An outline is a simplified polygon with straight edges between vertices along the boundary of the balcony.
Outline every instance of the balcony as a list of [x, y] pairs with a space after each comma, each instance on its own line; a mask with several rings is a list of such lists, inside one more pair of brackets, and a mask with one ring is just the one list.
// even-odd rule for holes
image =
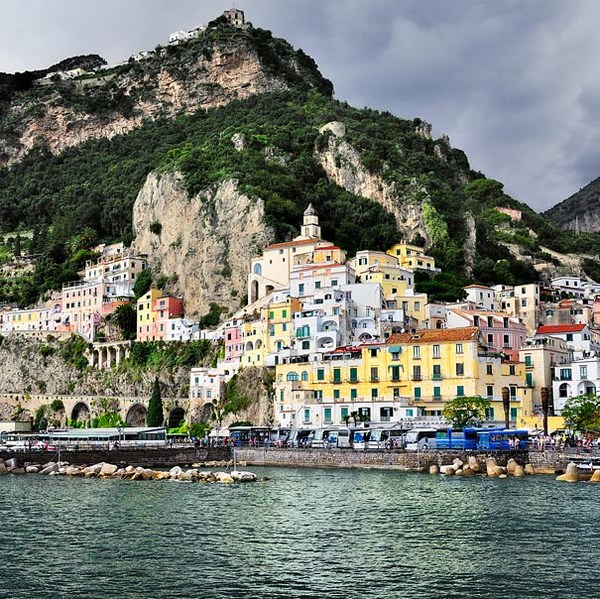
[[431, 380], [442, 380], [443, 377], [442, 376], [440, 373], [435, 373], [433, 374], [432, 375]]
[[371, 376], [370, 378], [370, 382], [379, 382], [379, 377], [377, 376]]
[[411, 378], [412, 381], [421, 381], [423, 380], [421, 375], [413, 375]]

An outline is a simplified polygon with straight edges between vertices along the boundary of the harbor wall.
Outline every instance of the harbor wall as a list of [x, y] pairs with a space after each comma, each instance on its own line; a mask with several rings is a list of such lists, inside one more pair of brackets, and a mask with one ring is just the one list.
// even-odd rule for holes
[[[61, 461], [77, 465], [89, 465], [104, 462], [116, 464], [122, 463], [133, 466], [154, 467], [184, 465], [196, 462], [219, 461], [229, 460], [230, 452], [228, 447], [219, 447], [217, 448], [182, 448], [181, 450], [168, 448], [152, 449], [113, 450], [89, 450], [67, 451], [61, 452]], [[38, 451], [26, 452], [0, 452], [0, 459], [7, 460], [14, 457], [20, 467], [27, 462], [34, 463], [44, 463], [57, 460], [58, 456], [56, 452], [42, 452]]]

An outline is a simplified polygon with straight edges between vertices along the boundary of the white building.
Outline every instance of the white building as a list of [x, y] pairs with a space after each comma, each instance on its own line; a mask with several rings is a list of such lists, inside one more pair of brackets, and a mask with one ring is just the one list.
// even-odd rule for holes
[[219, 402], [224, 399], [225, 387], [237, 371], [238, 365], [230, 363], [221, 363], [215, 368], [197, 367], [191, 369], [190, 376], [189, 397], [206, 403]]
[[567, 346], [573, 353], [574, 359], [585, 358], [595, 352], [600, 352], [600, 344], [593, 341], [591, 332], [587, 324], [575, 324], [571, 325], [543, 325], [537, 328], [536, 336], [542, 336], [546, 335], [558, 338], [567, 342]]
[[466, 287], [464, 289], [467, 295], [466, 300], [474, 303], [479, 307], [483, 307], [484, 309], [492, 311], [496, 309], [495, 292], [493, 288], [487, 286], [474, 284]]
[[597, 394], [600, 387], [600, 358], [596, 353], [595, 355], [580, 359], [566, 364], [562, 364], [554, 367], [554, 373], [552, 385], [555, 413], [559, 415], [568, 398], [584, 394]]

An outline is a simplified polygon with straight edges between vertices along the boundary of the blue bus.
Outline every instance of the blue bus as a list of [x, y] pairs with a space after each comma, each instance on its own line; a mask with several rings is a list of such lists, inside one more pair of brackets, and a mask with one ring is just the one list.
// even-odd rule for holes
[[462, 430], [449, 428], [437, 430], [436, 438], [436, 448], [441, 449], [474, 450], [478, 448], [478, 433], [501, 429], [495, 429], [476, 427], [468, 427]]
[[528, 430], [514, 429], [494, 429], [492, 430], [480, 430], [477, 434], [477, 448], [485, 450], [499, 450], [526, 449], [529, 438], [529, 434]]

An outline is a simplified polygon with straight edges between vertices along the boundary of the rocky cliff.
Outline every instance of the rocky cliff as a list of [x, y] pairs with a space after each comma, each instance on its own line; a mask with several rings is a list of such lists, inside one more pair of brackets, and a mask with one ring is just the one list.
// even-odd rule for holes
[[564, 228], [577, 231], [600, 232], [600, 178], [597, 178], [568, 198], [554, 206], [544, 213], [545, 217]]
[[[197, 38], [177, 46], [159, 47], [150, 57], [68, 81], [37, 80], [30, 89], [15, 93], [6, 107], [0, 101], [0, 166], [16, 163], [33, 147], [43, 147], [55, 154], [91, 139], [113, 137], [135, 129], [145, 121], [193, 113], [200, 109], [214, 108], [235, 99], [244, 99], [256, 94], [289, 88], [289, 73], [294, 73], [295, 83], [300, 82], [308, 87], [320, 85], [323, 81], [314, 64], [302, 53], [297, 53], [285, 42], [272, 38], [269, 32], [252, 28], [240, 30], [222, 26], [204, 32]], [[285, 56], [279, 56], [273, 65], [272, 46], [285, 48]]]
[[161, 174], [151, 173], [134, 204], [133, 225], [136, 237], [133, 246], [135, 252], [148, 255], [149, 264], [155, 275], [168, 277], [167, 290], [172, 293], [184, 296], [187, 316], [195, 318], [209, 312], [209, 303], [214, 302], [233, 311], [239, 306], [246, 293], [250, 260], [272, 241], [274, 233], [264, 222], [264, 203], [240, 193], [236, 180], [227, 180], [190, 198], [178, 173]]

